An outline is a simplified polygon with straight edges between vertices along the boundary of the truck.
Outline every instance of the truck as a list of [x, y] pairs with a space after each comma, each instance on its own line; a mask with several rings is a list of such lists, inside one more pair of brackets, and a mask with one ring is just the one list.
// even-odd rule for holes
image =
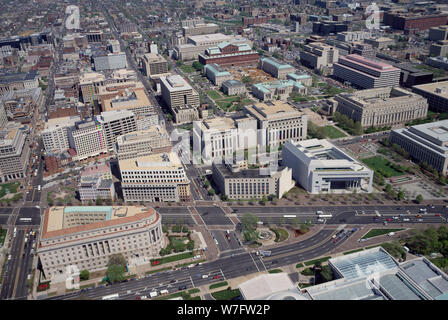
[[154, 291], [150, 292], [150, 297], [152, 298], [157, 297], [158, 293], [157, 295], [157, 291]]
[[208, 169], [206, 171], [205, 169], [205, 174], [208, 175], [212, 174], [212, 170]]
[[271, 256], [272, 252], [270, 251], [262, 250], [258, 250], [260, 251], [257, 251], [256, 255], [264, 256], [268, 257]]
[[119, 298], [119, 294], [117, 293], [108, 295], [102, 297], [102, 300], [115, 300]]
[[41, 185], [38, 185], [38, 191], [41, 191]]

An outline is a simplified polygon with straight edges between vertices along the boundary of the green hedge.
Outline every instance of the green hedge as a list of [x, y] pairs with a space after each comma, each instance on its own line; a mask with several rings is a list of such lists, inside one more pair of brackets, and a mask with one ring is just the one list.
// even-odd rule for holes
[[296, 263], [296, 268], [300, 268], [304, 267], [304, 264], [302, 263], [298, 263], [297, 265]]
[[304, 263], [306, 267], [307, 266], [314, 265], [315, 263], [320, 262], [321, 262], [321, 263], [326, 261], [330, 259], [331, 257], [332, 256], [329, 256], [325, 257], [313, 260], [308, 261]]
[[194, 257], [193, 253], [191, 252], [186, 252], [180, 254], [166, 257], [160, 258], [162, 259], [153, 259], [152, 258], [151, 263], [154, 261], [160, 261], [159, 265], [175, 261]]
[[230, 290], [226, 289], [227, 290], [218, 291], [211, 294], [216, 300], [230, 300], [233, 298], [240, 296], [241, 294], [239, 290], [239, 289]]
[[225, 286], [228, 286], [228, 282], [226, 281], [222, 282], [221, 282], [213, 284], [209, 286], [209, 289], [213, 289]]
[[268, 272], [272, 274], [278, 273], [282, 273], [284, 271], [280, 269], [273, 269], [268, 271]]

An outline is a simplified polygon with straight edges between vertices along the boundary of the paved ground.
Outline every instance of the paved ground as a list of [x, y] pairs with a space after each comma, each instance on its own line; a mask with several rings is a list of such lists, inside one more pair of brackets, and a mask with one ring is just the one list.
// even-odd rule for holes
[[219, 207], [212, 206], [210, 207], [196, 207], [197, 212], [199, 213], [201, 217], [207, 225], [226, 225], [233, 226], [232, 221], [227, 217], [226, 216], [224, 211]]

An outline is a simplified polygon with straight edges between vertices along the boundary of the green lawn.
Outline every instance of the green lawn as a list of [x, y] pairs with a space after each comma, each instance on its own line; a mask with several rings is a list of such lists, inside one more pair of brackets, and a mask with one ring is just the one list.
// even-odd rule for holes
[[181, 254], [165, 257], [164, 257], [160, 259], [154, 259], [150, 261], [160, 261], [160, 263], [158, 265], [175, 261], [191, 258], [194, 256], [192, 252], [186, 252]]
[[212, 293], [212, 296], [217, 300], [230, 300], [233, 298], [240, 296], [241, 294], [239, 290], [240, 289], [228, 290], [227, 289], [225, 290], [219, 291]]
[[280, 269], [271, 269], [273, 270], [269, 270], [268, 273], [273, 274], [277, 273], [281, 273], [284, 271]]
[[372, 229], [364, 235], [361, 239], [366, 239], [390, 233], [391, 232], [397, 232], [405, 229]]
[[297, 265], [296, 263], [296, 268], [300, 268], [304, 267], [304, 264], [302, 263], [298, 263]]
[[0, 247], [2, 247], [4, 243], [6, 236], [7, 230], [5, 229], [0, 229]]
[[17, 193], [19, 188], [20, 184], [19, 182], [14, 182], [10, 183], [0, 184], [0, 199], [8, 193]]
[[343, 255], [346, 255], [362, 251], [364, 250], [363, 248], [359, 248], [359, 249], [352, 250], [347, 252], [344, 252]]
[[287, 231], [285, 229], [279, 228], [271, 228], [270, 230], [274, 232], [276, 237], [275, 238], [275, 242], [281, 242], [287, 239], [289, 235]]
[[225, 111], [231, 106], [233, 102], [238, 101], [239, 97], [237, 96], [233, 96], [235, 97], [223, 98], [225, 99], [215, 100], [219, 107]]
[[207, 94], [210, 98], [214, 100], [221, 99], [222, 97], [219, 93], [213, 90], [209, 90], [205, 92], [207, 93]]
[[226, 281], [222, 282], [221, 282], [213, 284], [209, 286], [209, 289], [213, 289], [225, 286], [228, 286], [228, 282]]
[[330, 259], [331, 257], [332, 256], [329, 256], [321, 258], [308, 261], [304, 263], [307, 266], [313, 265], [318, 262], [321, 262], [322, 263]]
[[200, 291], [200, 289], [198, 288], [195, 288], [191, 289], [187, 292], [190, 294], [199, 293]]
[[365, 158], [367, 159], [362, 159], [363, 162], [373, 170], [377, 171], [379, 170], [387, 175], [392, 176], [400, 176], [404, 174], [403, 172], [398, 171], [391, 166], [393, 165], [390, 161], [383, 157], [379, 156], [373, 156], [375, 157]]
[[183, 72], [188, 73], [192, 73], [197, 71], [190, 65], [185, 65], [185, 64], [179, 67]]
[[324, 129], [328, 137], [328, 138], [333, 139], [344, 137], [348, 136], [347, 135], [335, 127], [333, 126], [325, 126]]

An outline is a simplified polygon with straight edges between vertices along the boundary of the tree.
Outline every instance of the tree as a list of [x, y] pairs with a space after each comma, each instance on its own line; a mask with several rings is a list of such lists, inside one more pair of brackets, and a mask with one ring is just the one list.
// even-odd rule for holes
[[124, 275], [125, 271], [123, 266], [119, 265], [112, 265], [107, 268], [106, 275], [110, 283], [115, 283], [124, 280]]
[[255, 230], [257, 226], [257, 221], [258, 223], [259, 219], [257, 216], [250, 214], [244, 214], [241, 219], [241, 222], [243, 231], [251, 231]]
[[80, 279], [81, 281], [88, 280], [90, 275], [88, 270], [82, 270], [80, 273]]
[[203, 66], [200, 62], [196, 61], [195, 60], [192, 64], [192, 67], [198, 71], [201, 71], [203, 67]]
[[216, 194], [215, 193], [214, 188], [213, 190], [212, 188], [208, 190], [208, 194], [212, 196]]
[[191, 251], [194, 249], [194, 241], [192, 240], [188, 242], [187, 245], [187, 249]]
[[268, 200], [266, 196], [267, 195], [263, 195], [261, 201], [262, 204], [265, 205], [266, 205], [266, 204]]
[[101, 197], [98, 197], [96, 200], [96, 205], [102, 205], [103, 203], [103, 201]]
[[291, 225], [296, 228], [298, 226], [299, 220], [297, 217], [294, 217], [291, 221]]
[[423, 197], [420, 193], [419, 195], [417, 195], [416, 199], [415, 199], [418, 204], [419, 204], [423, 201]]
[[122, 254], [114, 254], [109, 257], [108, 266], [115, 265], [127, 266], [125, 265], [127, 264], [126, 260]]

